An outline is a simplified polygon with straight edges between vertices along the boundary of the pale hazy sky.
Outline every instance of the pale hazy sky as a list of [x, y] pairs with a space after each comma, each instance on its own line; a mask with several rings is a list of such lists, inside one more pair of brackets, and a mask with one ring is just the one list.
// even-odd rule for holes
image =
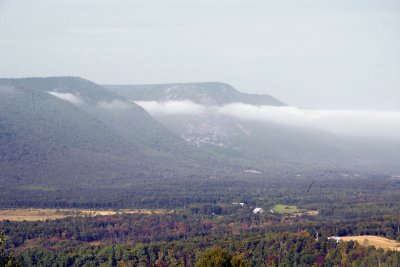
[[291, 105], [314, 108], [379, 109], [400, 109], [400, 0], [156, 0], [0, 0], [0, 77], [48, 76], [71, 75], [84, 77], [98, 83], [119, 84], [211, 81], [220, 81], [230, 83], [240, 91], [270, 94]]

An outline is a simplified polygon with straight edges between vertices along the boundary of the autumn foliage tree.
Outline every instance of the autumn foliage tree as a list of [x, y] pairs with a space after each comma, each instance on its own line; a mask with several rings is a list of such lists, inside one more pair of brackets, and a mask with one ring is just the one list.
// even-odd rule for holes
[[241, 255], [237, 255], [233, 256], [225, 250], [219, 247], [214, 247], [206, 251], [202, 258], [196, 263], [196, 267], [250, 267], [250, 263], [244, 259]]
[[5, 242], [6, 238], [4, 235], [4, 234], [1, 230], [0, 232], [0, 267], [11, 267], [18, 266], [15, 261], [12, 255], [6, 255], [3, 248], [3, 243]]

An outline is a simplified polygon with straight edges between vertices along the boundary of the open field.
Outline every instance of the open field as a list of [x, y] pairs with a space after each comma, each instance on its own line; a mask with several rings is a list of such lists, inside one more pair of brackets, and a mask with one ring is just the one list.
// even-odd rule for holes
[[351, 241], [351, 240], [355, 241], [361, 245], [364, 246], [373, 246], [376, 248], [381, 248], [385, 250], [387, 250], [400, 251], [400, 245], [397, 241], [377, 236], [371, 236], [367, 235], [365, 236], [349, 236], [339, 237], [344, 241]]
[[290, 214], [299, 212], [299, 208], [298, 210], [297, 206], [291, 206], [279, 204], [277, 204], [271, 209], [275, 212], [281, 214]]
[[121, 214], [160, 214], [173, 213], [173, 210], [157, 209], [153, 210], [147, 209], [134, 209], [112, 210], [99, 210], [77, 209], [40, 209], [32, 208], [30, 209], [8, 209], [0, 210], [0, 221], [6, 220], [15, 221], [36, 221], [53, 220], [67, 217], [72, 216], [99, 216]]

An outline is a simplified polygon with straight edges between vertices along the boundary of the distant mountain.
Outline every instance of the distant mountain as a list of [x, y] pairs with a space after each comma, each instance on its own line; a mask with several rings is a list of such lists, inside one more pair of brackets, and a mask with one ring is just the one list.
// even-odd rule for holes
[[[375, 142], [336, 137], [323, 132], [284, 126], [277, 124], [242, 120], [222, 113], [208, 112], [233, 102], [283, 105], [272, 97], [242, 94], [226, 84], [209, 83], [174, 85], [150, 85], [148, 90], [144, 85], [139, 86], [140, 98], [135, 98], [136, 86], [102, 86], [77, 77], [53, 77], [45, 78], [0, 79], [0, 191], [12, 188], [38, 188], [45, 190], [61, 189], [134, 188], [140, 183], [155, 186], [165, 182], [170, 187], [183, 180], [204, 183], [209, 179], [228, 179], [233, 176], [244, 179], [250, 175], [261, 175], [267, 177], [291, 174], [308, 170], [345, 169], [361, 170], [366, 169], [383, 170], [398, 169], [400, 145], [396, 143]], [[138, 100], [145, 101], [187, 100], [203, 105], [206, 111], [201, 114], [171, 114], [152, 117], [141, 107], [134, 103]], [[155, 94], [154, 98], [146, 93], [151, 91]]]
[[46, 78], [0, 79], [0, 182], [2, 186], [41, 185], [60, 187], [91, 187], [125, 185], [134, 184], [135, 179], [150, 179], [155, 176], [168, 178], [189, 175], [194, 173], [213, 174], [215, 169], [221, 169], [220, 162], [205, 155], [198, 149], [188, 144], [156, 121], [142, 108], [122, 97], [108, 91], [103, 87], [92, 82], [77, 77], [55, 77]]
[[[58, 77], [54, 78], [37, 78], [15, 79], [4, 79], [0, 80], [1, 84], [15, 86], [19, 91], [23, 90], [31, 95], [37, 95], [37, 103], [29, 103], [40, 106], [42, 99], [52, 99], [51, 103], [55, 105], [60, 105], [75, 109], [82, 116], [89, 116], [94, 119], [104, 127], [112, 131], [119, 141], [122, 137], [134, 144], [135, 147], [150, 148], [164, 151], [168, 151], [182, 143], [181, 141], [158, 123], [145, 111], [140, 107], [133, 103], [121, 97], [106, 90], [101, 86], [86, 80], [80, 78], [68, 77]], [[73, 122], [77, 122], [76, 118]]]
[[205, 82], [203, 83], [188, 83], [166, 84], [144, 85], [105, 85], [109, 90], [117, 93], [131, 100], [138, 101], [164, 101], [191, 100], [192, 102], [204, 105], [221, 105], [234, 102], [257, 105], [266, 105], [281, 106], [285, 104], [273, 97], [268, 95], [261, 95], [242, 93], [238, 91], [230, 85], [228, 84], [217, 82]]
[[[279, 110], [283, 104], [272, 97], [242, 94], [228, 85], [216, 83], [207, 83], [175, 85], [163, 85], [139, 86], [140, 97], [136, 98], [136, 86], [102, 86], [81, 78], [73, 77], [0, 79], [0, 205], [4, 207], [17, 206], [84, 207], [120, 207], [121, 203], [135, 207], [147, 202], [156, 207], [173, 203], [218, 202], [220, 197], [213, 197], [211, 190], [231, 192], [232, 183], [240, 184], [246, 180], [251, 181], [278, 180], [282, 178], [314, 177], [320, 173], [351, 173], [353, 178], [360, 173], [399, 173], [400, 144], [396, 143], [336, 137], [324, 132], [264, 122], [245, 120], [216, 111], [230, 106], [231, 101], [251, 105], [273, 105]], [[190, 105], [201, 106], [201, 113], [173, 113], [174, 106], [168, 108], [172, 113], [150, 115], [145, 109], [135, 103], [138, 99], [142, 106], [148, 101], [153, 105], [163, 106], [167, 102], [177, 103], [181, 100]]]
[[267, 95], [257, 95], [241, 93], [229, 85], [222, 83], [188, 83], [184, 84], [136, 85], [107, 85], [106, 88], [112, 92], [121, 95], [134, 102], [142, 103], [148, 101], [156, 101], [161, 105], [170, 101], [182, 101], [187, 100], [204, 106], [208, 111], [201, 114], [183, 114], [170, 112], [166, 114], [155, 113], [154, 117], [162, 124], [178, 135], [187, 142], [236, 160], [240, 159], [248, 167], [261, 168], [264, 172], [275, 171], [287, 171], [313, 169], [332, 169], [383, 170], [387, 168], [396, 169], [396, 160], [400, 159], [400, 144], [381, 140], [374, 142], [368, 139], [337, 136], [327, 132], [299, 127], [292, 127], [270, 122], [264, 122], [240, 119], [213, 111], [213, 107], [220, 107], [234, 103], [239, 103], [260, 106], [284, 106], [283, 102]]
[[[148, 85], [107, 85], [105, 86], [109, 91], [120, 95], [134, 102], [145, 101], [157, 101], [161, 103], [172, 101], [183, 101], [188, 100], [194, 103], [209, 107], [233, 103], [240, 103], [256, 105], [263, 105], [282, 106], [286, 104], [271, 96], [267, 95], [248, 94], [240, 92], [228, 84], [217, 82], [206, 82], [202, 83], [187, 83]], [[234, 148], [239, 137], [248, 138], [249, 132], [242, 126], [242, 122], [233, 118], [217, 114], [207, 113], [208, 114], [192, 116], [178, 115], [179, 119], [175, 116], [166, 116], [156, 117], [159, 122], [177, 134], [186, 141], [199, 147], [210, 145], [229, 149]]]

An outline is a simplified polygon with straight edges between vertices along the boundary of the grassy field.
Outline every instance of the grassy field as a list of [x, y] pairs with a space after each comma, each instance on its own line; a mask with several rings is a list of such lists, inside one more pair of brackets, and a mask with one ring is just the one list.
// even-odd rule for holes
[[279, 204], [277, 204], [271, 209], [275, 212], [281, 214], [289, 214], [298, 213], [300, 210], [296, 207], [298, 206], [291, 206]]
[[43, 221], [48, 219], [53, 220], [67, 217], [72, 216], [100, 216], [120, 214], [162, 214], [171, 213], [175, 212], [172, 210], [156, 209], [157, 210], [143, 209], [135, 209], [113, 210], [99, 210], [77, 209], [36, 209], [32, 208], [30, 209], [8, 209], [0, 210], [0, 221], [6, 220], [15, 221]]
[[358, 243], [363, 246], [373, 246], [376, 248], [381, 248], [385, 250], [387, 250], [400, 251], [400, 245], [397, 241], [377, 236], [371, 236], [365, 235], [367, 236], [351, 236], [339, 237], [344, 241], [348, 241], [352, 240]]

